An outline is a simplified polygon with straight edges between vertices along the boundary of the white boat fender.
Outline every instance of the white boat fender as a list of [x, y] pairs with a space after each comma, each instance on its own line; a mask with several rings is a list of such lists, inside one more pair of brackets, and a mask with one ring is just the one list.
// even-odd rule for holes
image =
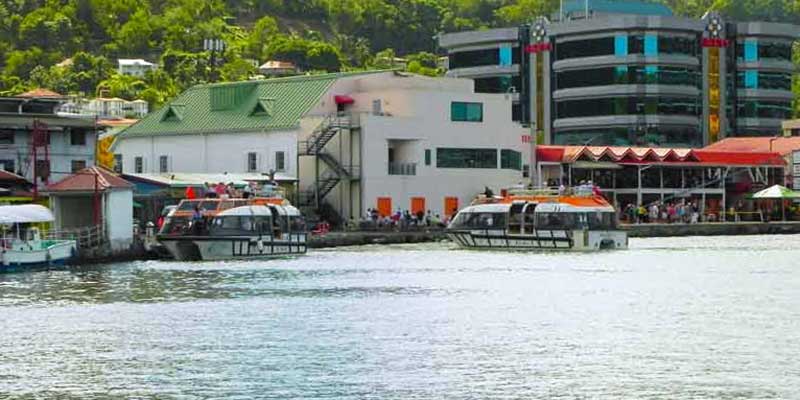
[[49, 248], [46, 252], [46, 261], [49, 265], [51, 263], [52, 259], [52, 258]]
[[257, 245], [259, 252], [263, 252], [265, 247], [263, 242], [264, 241], [260, 239], [257, 241]]

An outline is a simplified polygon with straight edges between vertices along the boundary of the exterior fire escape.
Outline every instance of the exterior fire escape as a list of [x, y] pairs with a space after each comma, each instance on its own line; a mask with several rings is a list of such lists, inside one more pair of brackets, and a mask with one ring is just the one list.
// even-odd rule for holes
[[299, 142], [299, 156], [309, 156], [314, 157], [314, 182], [311, 187], [300, 191], [298, 198], [300, 207], [313, 210], [318, 216], [325, 217], [329, 220], [342, 218], [325, 201], [326, 196], [332, 192], [340, 182], [348, 182], [360, 179], [359, 166], [344, 164], [325, 148], [333, 138], [345, 131], [350, 131], [358, 126], [349, 114], [342, 113], [327, 115], [323, 120], [314, 130], [307, 140]]

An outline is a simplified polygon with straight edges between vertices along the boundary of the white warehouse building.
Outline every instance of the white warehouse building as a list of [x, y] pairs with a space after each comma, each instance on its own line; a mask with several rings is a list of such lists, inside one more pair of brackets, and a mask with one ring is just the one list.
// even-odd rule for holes
[[224, 84], [199, 85], [189, 89], [168, 105], [125, 130], [117, 138], [112, 148], [123, 173], [166, 174], [173, 172], [216, 174], [227, 172], [261, 174], [273, 171], [286, 180], [298, 179], [293, 200], [307, 211], [315, 210], [326, 218], [357, 219], [372, 207], [385, 214], [397, 210], [428, 211], [444, 216], [465, 205], [487, 186], [498, 190], [524, 181], [523, 172], [531, 147], [522, 141], [526, 131], [511, 119], [511, 97], [503, 94], [475, 94], [472, 80], [448, 78], [432, 78], [389, 71], [374, 71], [284, 78]]

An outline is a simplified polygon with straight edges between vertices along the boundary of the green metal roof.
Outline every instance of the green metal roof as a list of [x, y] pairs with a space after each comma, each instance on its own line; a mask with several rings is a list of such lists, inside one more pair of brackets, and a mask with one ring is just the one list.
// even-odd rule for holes
[[674, 15], [672, 11], [668, 6], [662, 4], [638, 0], [571, 0], [564, 2], [564, 13], [584, 12], [586, 6], [586, 2], [588, 1], [589, 10], [604, 13], [631, 14], [641, 15], [668, 16]]
[[298, 126], [301, 118], [313, 107], [336, 80], [345, 77], [378, 73], [387, 71], [368, 71], [362, 72], [341, 73], [292, 77], [218, 84], [204, 84], [193, 86], [182, 93], [174, 100], [157, 111], [151, 113], [135, 124], [122, 131], [119, 137], [135, 137], [157, 135], [171, 135], [209, 133], [223, 133], [293, 129]]

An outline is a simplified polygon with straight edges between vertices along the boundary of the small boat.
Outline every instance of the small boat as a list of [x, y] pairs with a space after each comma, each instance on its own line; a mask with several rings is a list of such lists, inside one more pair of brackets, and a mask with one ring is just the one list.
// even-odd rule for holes
[[47, 223], [54, 221], [54, 216], [49, 209], [40, 205], [28, 204], [26, 205], [18, 205], [0, 206], [0, 223], [3, 227], [1, 263], [0, 264], [0, 272], [6, 272], [21, 271], [48, 268], [65, 264], [77, 254], [77, 243], [73, 240], [42, 240], [40, 229], [31, 224]]
[[616, 210], [605, 198], [588, 190], [566, 195], [550, 190], [518, 190], [501, 197], [480, 197], [469, 206], [459, 211], [446, 230], [449, 238], [464, 248], [517, 250], [536, 250], [543, 249], [583, 251], [613, 249], [626, 249], [628, 245], [627, 233], [618, 227]]
[[[257, 199], [218, 199], [184, 200], [178, 206], [165, 220], [157, 239], [176, 260], [183, 261], [247, 259], [304, 254], [307, 250], [307, 229], [305, 221], [298, 209], [285, 202], [279, 203]], [[195, 207], [205, 210], [201, 220], [192, 221], [192, 214]], [[229, 202], [235, 207], [220, 209], [224, 202]], [[213, 208], [216, 202], [221, 207]], [[187, 216], [187, 210], [192, 210]]]

